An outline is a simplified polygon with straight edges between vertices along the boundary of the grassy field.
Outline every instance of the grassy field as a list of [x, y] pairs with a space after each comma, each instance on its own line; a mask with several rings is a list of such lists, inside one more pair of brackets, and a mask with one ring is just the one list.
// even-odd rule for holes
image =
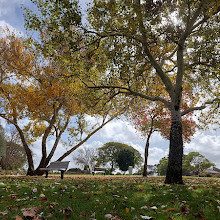
[[220, 179], [208, 178], [184, 178], [185, 185], [167, 185], [163, 184], [164, 179], [160, 177], [151, 177], [145, 178], [133, 176], [86, 176], [81, 175], [77, 176], [73, 176], [65, 175], [64, 179], [60, 181], [59, 176], [49, 176], [48, 180], [43, 177], [7, 176], [0, 176], [0, 219], [33, 219], [37, 220], [42, 219], [71, 219], [75, 220], [82, 219], [90, 220], [95, 219], [99, 220], [106, 219], [111, 219], [118, 220], [125, 219], [129, 220], [136, 219], [159, 219], [163, 220], [168, 219], [181, 219], [220, 220]]

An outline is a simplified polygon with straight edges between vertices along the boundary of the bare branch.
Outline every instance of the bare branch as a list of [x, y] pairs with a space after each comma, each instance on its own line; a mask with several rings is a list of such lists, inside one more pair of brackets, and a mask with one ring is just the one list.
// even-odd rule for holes
[[209, 105], [210, 105], [216, 102], [219, 102], [220, 104], [220, 99], [218, 98], [216, 98], [210, 101], [205, 102], [203, 105], [195, 107], [190, 108], [186, 110], [181, 113], [181, 116], [183, 116], [194, 111], [198, 110], [202, 110], [206, 108], [208, 104]]
[[[120, 94], [132, 95], [136, 96], [152, 101], [158, 101], [164, 103], [168, 108], [170, 107], [170, 103], [168, 101], [161, 97], [157, 96], [153, 97], [142, 94], [143, 93], [136, 92], [130, 89], [125, 87], [115, 86], [97, 86], [93, 87], [89, 87], [89, 88], [98, 89], [110, 89], [115, 88], [113, 89], [118, 89], [120, 90], [111, 97], [114, 97]], [[124, 91], [121, 90], [126, 90]]]

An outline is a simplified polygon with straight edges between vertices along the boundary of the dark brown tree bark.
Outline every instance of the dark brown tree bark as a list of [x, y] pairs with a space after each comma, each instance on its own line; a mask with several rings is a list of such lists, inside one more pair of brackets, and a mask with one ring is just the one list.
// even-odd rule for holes
[[167, 172], [165, 182], [167, 184], [183, 184], [182, 173], [182, 166], [183, 148], [182, 129], [182, 121], [181, 116], [179, 111], [177, 111], [172, 114], [172, 119], [170, 135], [170, 139], [169, 156]]
[[147, 172], [148, 158], [149, 145], [149, 141], [147, 141], [146, 144], [145, 148], [144, 161], [144, 162], [143, 177], [146, 177], [147, 176]]
[[34, 165], [33, 160], [32, 153], [25, 139], [25, 137], [22, 130], [20, 128], [17, 123], [16, 119], [14, 119], [14, 123], [12, 124], [14, 124], [16, 128], [19, 133], [22, 143], [26, 153], [28, 163], [28, 167], [27, 174], [25, 175], [32, 176], [34, 175]]
[[[62, 106], [62, 104], [59, 104], [58, 108], [54, 109], [54, 113], [49, 123], [49, 125], [45, 131], [42, 139], [42, 157], [38, 167], [37, 168], [34, 172], [34, 175], [38, 175], [40, 176], [44, 174], [46, 172], [39, 169], [44, 168], [48, 165], [46, 164], [47, 158], [47, 139], [56, 121], [57, 117], [57, 115]], [[48, 162], [49, 164], [49, 161]]]

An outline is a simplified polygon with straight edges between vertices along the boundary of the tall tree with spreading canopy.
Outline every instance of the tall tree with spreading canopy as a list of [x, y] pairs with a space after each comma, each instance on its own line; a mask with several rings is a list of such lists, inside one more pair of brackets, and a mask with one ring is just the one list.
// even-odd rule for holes
[[[167, 173], [165, 183], [172, 184], [182, 184], [182, 164], [183, 150], [182, 127], [182, 117], [192, 111], [204, 109], [208, 104], [212, 104], [213, 108], [217, 110], [219, 103], [219, 34], [219, 20], [220, 2], [215, 0], [203, 1], [205, 0], [198, 0], [194, 1], [188, 0], [179, 1], [175, 0], [154, 1], [148, 0], [132, 0], [124, 1], [120, 0], [98, 1], [95, 0], [93, 5], [89, 12], [89, 20], [92, 26], [91, 34], [94, 34], [100, 42], [100, 46], [106, 54], [106, 56], [110, 61], [106, 74], [106, 78], [97, 82], [95, 86], [90, 85], [91, 88], [106, 90], [110, 89], [114, 90], [115, 94], [123, 94], [127, 96], [137, 96], [156, 103], [160, 106], [163, 105], [170, 111], [171, 119], [169, 158]], [[191, 103], [187, 109], [183, 111], [181, 109], [183, 102], [182, 92], [187, 91], [187, 86], [193, 91], [189, 96], [195, 97], [195, 102]], [[154, 83], [160, 83], [160, 95], [158, 93]], [[201, 105], [195, 105], [200, 101]]]
[[[43, 56], [36, 48], [25, 45], [22, 38], [17, 37], [13, 34], [9, 34], [0, 39], [0, 48], [2, 52], [0, 57], [1, 65], [1, 74], [8, 77], [1, 81], [0, 90], [1, 104], [0, 113], [0, 117], [4, 118], [8, 123], [14, 125], [18, 132], [27, 157], [28, 165], [27, 175], [41, 175], [44, 173], [39, 169], [46, 167], [54, 155], [62, 136], [66, 131], [70, 136], [72, 141], [68, 150], [65, 154], [60, 156], [57, 160], [62, 160], [83, 144], [94, 134], [102, 128], [106, 124], [112, 120], [118, 115], [122, 108], [115, 110], [114, 103], [110, 102], [104, 106], [102, 105], [91, 106], [91, 100], [96, 98], [95, 93], [87, 92], [87, 89], [81, 81], [71, 78], [63, 78], [59, 76], [68, 72], [68, 68], [62, 67], [56, 62]], [[34, 169], [34, 162], [31, 148], [31, 144], [39, 138], [41, 138], [41, 144], [42, 156], [38, 167]], [[86, 124], [85, 114], [92, 116], [99, 116], [99, 121], [92, 125]], [[50, 136], [54, 140], [52, 148], [48, 149], [47, 143]], [[29, 122], [24, 125], [24, 119]]]
[[[164, 105], [170, 111], [171, 117], [169, 160], [165, 183], [174, 184], [183, 184], [182, 175], [183, 142], [182, 137], [182, 117], [190, 112], [206, 108], [208, 104], [212, 104], [210, 109], [218, 113], [219, 99], [219, 27], [219, 20], [220, 2], [216, 0], [198, 0], [194, 1], [188, 0], [179, 1], [175, 0], [108, 0], [102, 1], [94, 0], [88, 12], [88, 19], [91, 29], [79, 22], [74, 24], [71, 12], [75, 1], [49, 1], [32, 1], [39, 5], [49, 5], [47, 10], [51, 9], [55, 16], [48, 19], [48, 11], [44, 11], [43, 23], [37, 16], [32, 16], [30, 12], [27, 13], [28, 26], [33, 30], [45, 30], [45, 33], [54, 39], [47, 38], [48, 48], [51, 48], [52, 54], [67, 63], [74, 63], [72, 51], [79, 51], [78, 56], [88, 61], [87, 68], [91, 71], [83, 72], [79, 77], [83, 82], [88, 76], [86, 83], [90, 88], [103, 91], [103, 95], [114, 98], [123, 95], [128, 99], [132, 96], [137, 96], [155, 103], [160, 106]], [[182, 111], [183, 91], [187, 91], [189, 86], [192, 92], [188, 95], [194, 98], [195, 102], [192, 102], [186, 110]], [[66, 48], [65, 53], [59, 54], [60, 40], [62, 39], [62, 46]], [[73, 46], [75, 41], [80, 42], [77, 47]], [[70, 35], [74, 33], [74, 38]]]

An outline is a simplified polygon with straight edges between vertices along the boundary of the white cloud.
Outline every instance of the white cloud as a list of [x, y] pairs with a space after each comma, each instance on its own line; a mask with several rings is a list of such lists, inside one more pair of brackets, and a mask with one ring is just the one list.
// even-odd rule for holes
[[16, 7], [18, 7], [25, 3], [26, 2], [28, 1], [26, 0], [9, 0], [11, 1], [7, 0], [0, 0], [0, 17], [3, 16], [14, 13], [14, 12], [16, 9]]
[[197, 132], [191, 142], [191, 143], [185, 145], [185, 152], [186, 154], [190, 152], [198, 152], [205, 156], [206, 158], [215, 163], [217, 167], [220, 167], [220, 140], [219, 131], [210, 130], [210, 131]]
[[158, 164], [159, 160], [164, 157], [168, 155], [168, 149], [163, 149], [156, 147], [153, 147], [149, 148], [149, 164], [155, 165], [153, 164]]
[[103, 129], [98, 133], [99, 137], [106, 140], [106, 142], [112, 141], [119, 142], [131, 142], [134, 140], [135, 140], [139, 139], [139, 143], [140, 142], [140, 138], [137, 135], [135, 130], [128, 122], [121, 120], [114, 120], [103, 127]]
[[[7, 35], [7, 30], [8, 28], [9, 32], [13, 32], [14, 33], [18, 36], [20, 37], [23, 36], [23, 33], [19, 31], [15, 28], [3, 20], [0, 20], [0, 25], [1, 37]], [[1, 28], [3, 29], [3, 34], [1, 29]]]

